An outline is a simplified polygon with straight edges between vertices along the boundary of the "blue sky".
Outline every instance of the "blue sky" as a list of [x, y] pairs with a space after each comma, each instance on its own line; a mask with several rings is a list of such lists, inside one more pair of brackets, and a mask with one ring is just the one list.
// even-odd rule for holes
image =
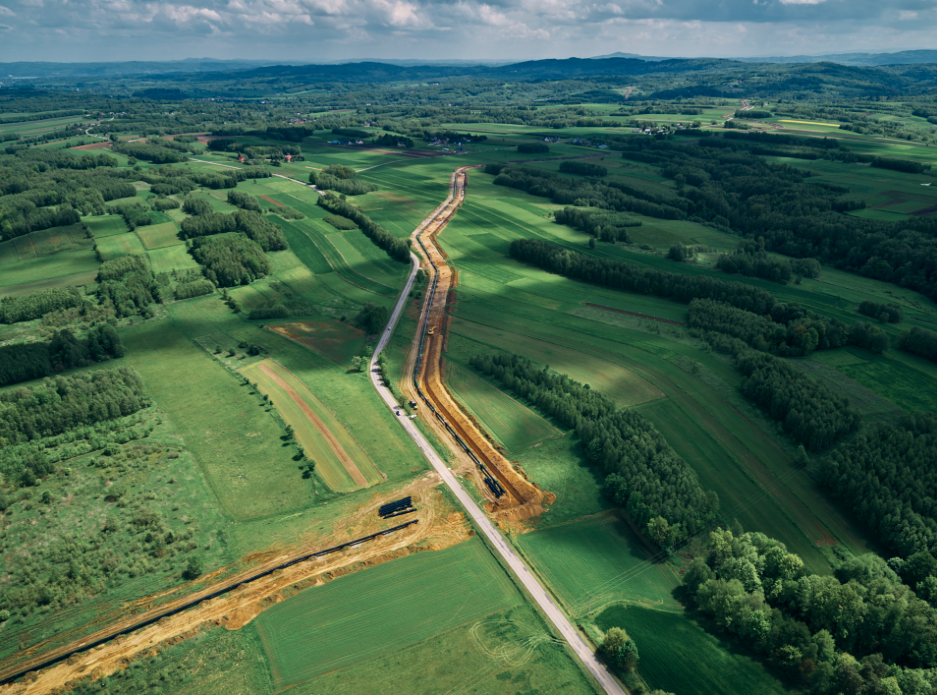
[[0, 62], [43, 60], [58, 61], [168, 60], [195, 57], [276, 59], [310, 62], [360, 58], [536, 59], [541, 58], [586, 57], [618, 51], [663, 56], [747, 56], [937, 48], [937, 0], [547, 0], [203, 0], [151, 3], [145, 0], [0, 0]]

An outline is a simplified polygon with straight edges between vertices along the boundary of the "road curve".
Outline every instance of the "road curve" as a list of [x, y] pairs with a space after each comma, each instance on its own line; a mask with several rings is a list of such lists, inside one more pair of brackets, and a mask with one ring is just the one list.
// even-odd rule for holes
[[[603, 666], [566, 616], [555, 604], [546, 591], [472, 498], [464, 489], [443, 460], [432, 447], [402, 409], [398, 420], [405, 430], [472, 518], [476, 525], [484, 534], [556, 629], [560, 633], [605, 692], [611, 695], [626, 695], [626, 691]], [[398, 403], [381, 381], [377, 364], [377, 360], [390, 338], [409, 297], [419, 266], [419, 258], [411, 252], [412, 270], [391, 315], [389, 322], [377, 344], [369, 366], [370, 379], [381, 398], [393, 410]], [[418, 234], [452, 199], [454, 195], [462, 195], [462, 191], [453, 189], [458, 178], [453, 176], [449, 196], [432, 214], [423, 221], [414, 233]]]

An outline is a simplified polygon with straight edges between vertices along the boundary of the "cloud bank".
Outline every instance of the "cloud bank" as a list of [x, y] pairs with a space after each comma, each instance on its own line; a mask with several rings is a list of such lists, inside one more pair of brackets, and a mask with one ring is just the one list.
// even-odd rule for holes
[[145, 0], [0, 0], [0, 62], [28, 61], [167, 60], [195, 57], [278, 59], [309, 62], [356, 58], [485, 59], [521, 59], [598, 55], [617, 51], [666, 56], [745, 56], [897, 49], [934, 46], [937, 0], [617, 0], [598, 2], [587, 0], [253, 0], [186, 0], [178, 2], [152, 2]]

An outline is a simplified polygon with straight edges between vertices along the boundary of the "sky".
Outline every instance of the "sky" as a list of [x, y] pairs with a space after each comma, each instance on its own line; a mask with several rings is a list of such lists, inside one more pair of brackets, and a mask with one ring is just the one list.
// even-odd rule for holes
[[0, 0], [0, 62], [33, 61], [79, 61], [174, 60], [194, 57], [260, 59], [315, 63], [351, 59], [462, 59], [519, 60], [594, 56], [617, 52], [674, 57], [750, 57], [860, 51], [884, 52], [913, 48], [937, 48], [937, 0], [493, 0], [485, 3], [474, 0], [180, 0], [171, 3], [142, 0]]

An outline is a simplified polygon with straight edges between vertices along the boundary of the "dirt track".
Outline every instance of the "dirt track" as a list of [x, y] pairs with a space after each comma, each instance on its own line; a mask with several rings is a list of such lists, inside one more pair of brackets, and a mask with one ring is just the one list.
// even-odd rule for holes
[[[372, 499], [329, 537], [314, 539], [314, 547], [309, 543], [283, 551], [273, 549], [261, 555], [263, 562], [207, 588], [153, 609], [150, 613], [158, 614], [176, 603], [181, 604], [257, 573], [314, 550], [347, 541], [350, 534], [360, 537], [395, 524], [378, 519], [375, 512], [379, 505], [406, 494], [413, 497], [420, 523], [398, 532], [334, 554], [296, 564], [138, 631], [121, 637], [34, 674], [28, 674], [20, 682], [0, 687], [1, 695], [37, 695], [65, 687], [68, 683], [90, 676], [96, 679], [126, 667], [130, 658], [155, 654], [158, 646], [176, 642], [212, 625], [222, 625], [230, 629], [237, 629], [247, 624], [262, 611], [302, 588], [321, 585], [336, 577], [418, 551], [443, 549], [473, 535], [461, 513], [453, 510], [436, 488], [440, 481], [434, 472], [406, 486]], [[58, 653], [67, 653], [81, 644], [88, 643], [145, 619], [147, 613], [138, 613], [79, 641], [34, 657], [32, 663], [40, 663]], [[0, 677], [30, 665], [21, 656], [0, 673]]]
[[[469, 166], [455, 171], [450, 181], [451, 197], [439, 215], [428, 224], [422, 225], [414, 234], [419, 237], [436, 267], [438, 276], [435, 294], [431, 305], [428, 291], [421, 315], [435, 331], [433, 335], [427, 334], [420, 372], [417, 376], [421, 387], [440, 413], [478, 457], [498, 479], [508, 493], [497, 500], [484, 484], [482, 477], [470, 458], [460, 449], [446, 429], [426, 411], [422, 419], [437, 432], [440, 441], [447, 443], [461, 459], [460, 471], [471, 475], [480, 491], [488, 498], [487, 509], [496, 519], [503, 521], [517, 521], [543, 513], [544, 492], [524, 478], [494, 446], [486, 435], [463, 413], [443, 382], [443, 352], [446, 346], [449, 328], [448, 301], [454, 294], [455, 286], [454, 274], [437, 242], [437, 238], [462, 204]], [[409, 398], [419, 400], [411, 381], [406, 378], [400, 387]], [[420, 341], [414, 340], [407, 365], [414, 365]], [[433, 267], [428, 262], [424, 266], [431, 284], [433, 277]], [[416, 243], [414, 250], [422, 250]]]

